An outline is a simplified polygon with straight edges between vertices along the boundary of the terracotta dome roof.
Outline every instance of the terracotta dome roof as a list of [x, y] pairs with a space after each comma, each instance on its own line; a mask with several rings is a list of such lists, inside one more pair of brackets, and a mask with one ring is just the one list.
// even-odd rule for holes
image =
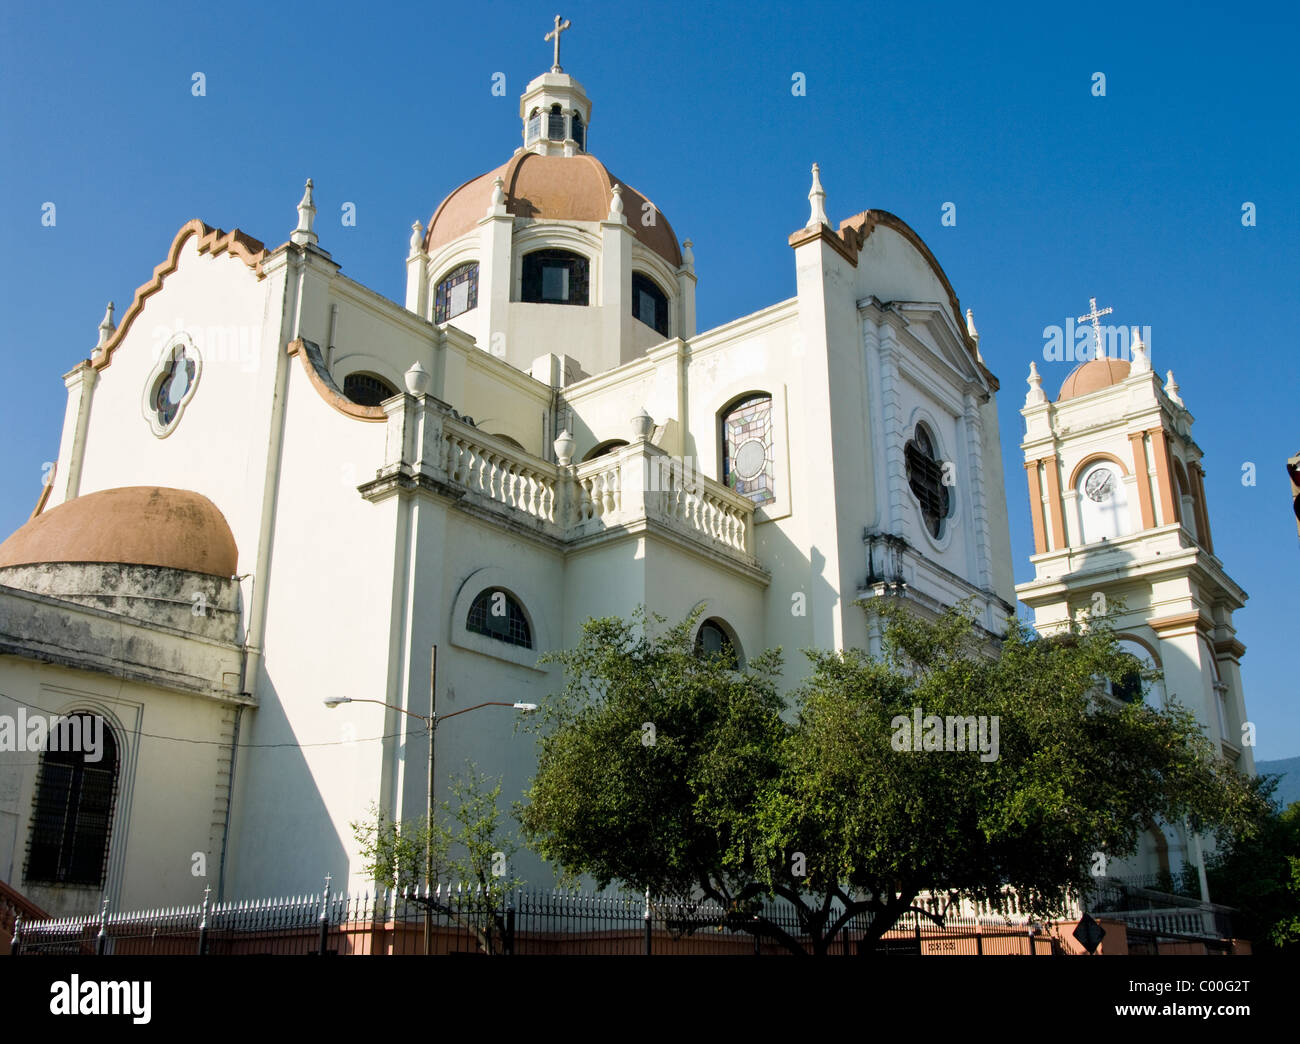
[[608, 216], [613, 184], [620, 184], [629, 228], [643, 245], [657, 253], [675, 268], [682, 264], [679, 245], [669, 222], [658, 210], [656, 223], [647, 227], [640, 222], [646, 198], [610, 173], [598, 159], [586, 153], [570, 157], [541, 155], [525, 151], [517, 153], [507, 163], [458, 187], [439, 206], [430, 220], [423, 244], [429, 254], [475, 228], [490, 206], [495, 177], [503, 178], [508, 212], [514, 216], [546, 220], [604, 221]]
[[1121, 382], [1130, 375], [1130, 362], [1120, 359], [1100, 358], [1088, 361], [1077, 366], [1067, 377], [1063, 383], [1056, 401], [1059, 402], [1085, 395]]
[[234, 576], [239, 558], [234, 537], [221, 511], [207, 498], [193, 491], [156, 487], [126, 487], [109, 489], [74, 498], [31, 519], [0, 545], [0, 567], [49, 563], [121, 563], [164, 567], [226, 577]]

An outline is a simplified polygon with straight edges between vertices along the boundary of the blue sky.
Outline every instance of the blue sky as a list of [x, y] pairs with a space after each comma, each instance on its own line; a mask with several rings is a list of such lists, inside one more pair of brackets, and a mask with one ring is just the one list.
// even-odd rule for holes
[[[1179, 4], [1142, 12], [1133, 4], [1078, 7], [727, 3], [700, 5], [567, 5], [563, 63], [593, 97], [590, 150], [650, 198], [696, 248], [701, 330], [793, 295], [794, 265], [785, 237], [807, 220], [808, 166], [819, 161], [833, 223], [872, 206], [897, 213], [927, 240], [980, 327], [984, 357], [1002, 382], [1001, 425], [1017, 580], [1029, 579], [1032, 542], [1019, 442], [1026, 367], [1036, 358], [1053, 396], [1070, 365], [1042, 363], [1043, 328], [1084, 312], [1093, 295], [1118, 324], [1151, 326], [1154, 367], [1174, 368], [1203, 450], [1216, 552], [1252, 598], [1238, 617], [1248, 711], [1258, 727], [1258, 758], [1300, 754], [1294, 661], [1300, 555], [1283, 462], [1300, 448], [1295, 399], [1300, 387], [1291, 310], [1300, 284], [1294, 10]], [[273, 246], [287, 239], [305, 176], [315, 178], [320, 238], [349, 276], [400, 301], [409, 228], [458, 184], [503, 162], [519, 143], [518, 96], [527, 81], [550, 66], [551, 4], [289, 4], [56, 5], [8, 2], [0, 12], [0, 348], [7, 392], [0, 416], [0, 536], [22, 524], [38, 496], [43, 463], [56, 456], [66, 398], [60, 376], [89, 354], [107, 300], [123, 312], [187, 218], [243, 230]], [[344, 201], [356, 204], [355, 228], [335, 219]], [[43, 202], [56, 202], [57, 226], [41, 227]], [[956, 203], [957, 226], [941, 227], [941, 206]], [[1243, 202], [1256, 204], [1257, 226], [1242, 227]], [[506, 74], [506, 98], [491, 95], [493, 73]], [[205, 73], [206, 97], [191, 95], [192, 73]], [[793, 73], [806, 74], [807, 96], [791, 95]], [[1095, 71], [1106, 73], [1106, 97], [1090, 92]], [[1257, 486], [1242, 485], [1244, 463], [1257, 465]]]

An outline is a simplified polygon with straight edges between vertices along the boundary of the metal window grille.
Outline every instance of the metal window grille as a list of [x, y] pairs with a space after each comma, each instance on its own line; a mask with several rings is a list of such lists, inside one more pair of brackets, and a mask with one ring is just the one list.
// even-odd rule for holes
[[347, 375], [344, 380], [344, 394], [350, 401], [363, 406], [377, 406], [385, 400], [397, 394], [396, 390], [384, 380], [372, 374], [361, 373]]
[[929, 436], [923, 427], [917, 426], [914, 438], [906, 443], [904, 456], [909, 487], [918, 500], [925, 525], [935, 539], [940, 536], [943, 520], [948, 517], [951, 502], [948, 487], [944, 484], [942, 463], [937, 459]]
[[[48, 750], [42, 754], [34, 804], [25, 879], [34, 882], [101, 886], [105, 879], [118, 779], [118, 756], [116, 740], [105, 723], [100, 760], [90, 763], [82, 751]], [[70, 718], [89, 718], [89, 714], [77, 714]]]
[[[471, 606], [466, 623], [466, 629], [509, 644], [531, 649], [533, 645], [529, 623], [519, 603], [506, 592], [499, 589], [487, 589], [477, 596]], [[493, 610], [504, 609], [504, 612]]]

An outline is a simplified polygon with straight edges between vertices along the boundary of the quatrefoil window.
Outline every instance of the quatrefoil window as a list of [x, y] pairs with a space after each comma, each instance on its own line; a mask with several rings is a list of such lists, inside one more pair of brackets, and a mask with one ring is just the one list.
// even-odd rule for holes
[[202, 366], [201, 357], [188, 335], [182, 333], [173, 336], [159, 356], [159, 360], [152, 371], [144, 389], [142, 410], [154, 434], [162, 439], [175, 429], [196, 389]]

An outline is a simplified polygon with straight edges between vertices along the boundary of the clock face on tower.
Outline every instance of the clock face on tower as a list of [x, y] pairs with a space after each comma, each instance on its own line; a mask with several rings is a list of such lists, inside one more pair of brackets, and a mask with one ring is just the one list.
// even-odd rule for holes
[[1112, 470], [1105, 467], [1101, 467], [1094, 470], [1087, 478], [1085, 484], [1085, 492], [1092, 501], [1099, 503], [1104, 503], [1112, 498], [1115, 488], [1115, 476]]

